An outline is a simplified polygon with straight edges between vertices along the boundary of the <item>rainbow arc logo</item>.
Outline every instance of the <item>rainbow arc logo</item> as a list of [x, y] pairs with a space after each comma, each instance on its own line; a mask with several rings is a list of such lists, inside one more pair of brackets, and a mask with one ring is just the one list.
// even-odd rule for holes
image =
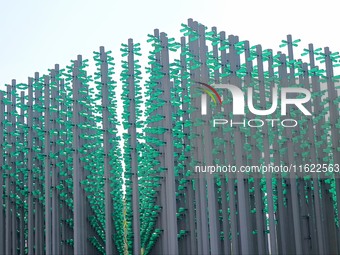
[[197, 87], [195, 88], [205, 93], [210, 96], [210, 97], [217, 106], [217, 100], [222, 106], [222, 101], [221, 97], [215, 89], [211, 86], [205, 83], [201, 82], [195, 82], [201, 85], [203, 86], [201, 87]]

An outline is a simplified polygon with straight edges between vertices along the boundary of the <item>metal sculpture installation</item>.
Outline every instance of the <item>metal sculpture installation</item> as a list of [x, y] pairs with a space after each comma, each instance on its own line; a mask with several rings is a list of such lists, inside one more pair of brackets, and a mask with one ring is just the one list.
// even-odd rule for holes
[[[300, 43], [289, 35], [281, 46], [282, 52], [275, 53], [258, 45], [251, 46], [249, 42], [205, 26], [189, 19], [187, 24], [181, 24], [183, 36], [179, 42], [156, 29], [147, 41], [152, 48], [147, 57], [148, 62], [144, 72], [140, 63], [141, 47], [131, 39], [120, 50], [122, 54], [121, 68], [114, 67], [115, 61], [110, 52], [101, 47], [94, 55], [94, 62], [97, 69], [93, 76], [88, 74], [88, 61], [80, 56], [63, 70], [57, 65], [45, 75], [36, 74], [25, 83], [17, 84], [15, 80], [0, 93], [0, 249], [0, 254], [257, 254], [340, 254], [339, 203], [340, 189], [339, 173], [340, 155], [339, 88], [337, 84], [340, 77], [335, 71], [340, 64], [340, 56], [327, 48], [317, 49], [310, 43], [300, 58], [295, 58], [293, 50]], [[285, 117], [277, 110], [265, 116], [257, 116], [255, 111], [271, 108], [274, 86], [280, 93], [289, 87], [302, 88], [311, 92], [311, 96], [302, 106], [313, 115], [304, 115], [299, 107], [288, 107]], [[251, 102], [254, 110], [244, 109], [247, 119], [232, 112], [241, 105], [233, 104], [230, 92], [212, 84], [231, 84], [244, 93], [252, 87]], [[259, 173], [239, 172], [245, 166], [261, 166]], [[201, 98], [210, 98], [202, 115]], [[114, 70], [120, 70], [120, 81], [114, 79]], [[281, 166], [280, 171], [266, 171]], [[116, 87], [123, 89], [118, 95]]]

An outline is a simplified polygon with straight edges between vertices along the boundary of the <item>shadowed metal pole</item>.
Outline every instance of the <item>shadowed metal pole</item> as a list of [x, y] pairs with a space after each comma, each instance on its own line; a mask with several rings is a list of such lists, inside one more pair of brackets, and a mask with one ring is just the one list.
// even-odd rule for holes
[[129, 95], [128, 95], [130, 103], [129, 106], [129, 124], [128, 134], [130, 135], [129, 139], [131, 163], [132, 194], [133, 225], [133, 248], [134, 254], [141, 254], [140, 235], [140, 220], [139, 213], [140, 215], [139, 204], [138, 174], [137, 134], [136, 123], [137, 122], [136, 115], [136, 103], [135, 99], [136, 95], [135, 91], [134, 74], [134, 48], [133, 40], [129, 38], [128, 43], [128, 70], [129, 78], [128, 76], [129, 91]]
[[[4, 202], [3, 198], [4, 190], [3, 186], [4, 184], [3, 172], [2, 174], [3, 169], [1, 169], [0, 177], [0, 225], [5, 226], [5, 221]], [[4, 118], [5, 106], [3, 101], [4, 99], [4, 92], [0, 91], [0, 143], [3, 144], [4, 142], [4, 124], [5, 116]], [[6, 232], [4, 227], [0, 228], [0, 255], [5, 254], [5, 238]], [[0, 167], [2, 168], [4, 164], [4, 150], [2, 145], [0, 145]]]

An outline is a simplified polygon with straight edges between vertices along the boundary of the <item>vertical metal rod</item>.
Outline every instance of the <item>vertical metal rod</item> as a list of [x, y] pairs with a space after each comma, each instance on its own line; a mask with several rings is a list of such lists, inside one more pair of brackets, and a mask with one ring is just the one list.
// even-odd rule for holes
[[50, 142], [50, 90], [49, 77], [45, 75], [44, 80], [44, 103], [45, 113], [44, 111], [45, 128], [44, 133], [45, 131], [45, 152], [44, 150], [45, 158], [45, 170], [44, 168], [45, 174], [45, 236], [46, 240], [45, 241], [46, 249], [45, 251], [47, 255], [52, 255], [52, 228], [51, 205], [52, 207], [50, 194], [51, 192], [51, 177]]
[[[231, 252], [231, 243], [229, 238], [230, 230], [230, 226], [228, 217], [227, 198], [227, 184], [226, 179], [228, 175], [220, 176], [221, 184], [221, 195], [220, 193], [221, 198], [220, 207], [222, 211], [222, 216], [221, 233], [223, 232], [223, 243], [221, 246], [221, 252], [219, 253], [230, 254]], [[226, 146], [227, 141], [219, 146], [219, 152], [218, 159], [221, 164], [228, 165], [230, 158], [226, 152]], [[213, 56], [215, 61], [219, 61], [219, 50], [218, 44], [213, 44]], [[216, 69], [214, 72], [214, 83], [220, 83], [220, 70]], [[222, 127], [214, 134], [221, 139], [225, 139], [225, 135], [223, 132]], [[217, 27], [211, 27], [215, 37], [222, 36], [217, 34]], [[222, 111], [222, 106], [218, 106], [216, 111]], [[223, 64], [225, 60], [225, 54], [223, 59], [222, 57], [222, 53], [220, 57]], [[223, 112], [223, 118], [227, 118], [226, 114], [227, 113]], [[216, 217], [219, 217], [218, 213]], [[219, 212], [218, 208], [216, 211]], [[224, 91], [223, 97], [225, 93]]]
[[[272, 174], [268, 173], [266, 177], [267, 194], [268, 204], [269, 223], [270, 239], [271, 252], [275, 255], [278, 251], [277, 248], [276, 227], [275, 220], [273, 191], [272, 182]], [[257, 59], [257, 63], [260, 85], [259, 83], [260, 96], [260, 100], [261, 108], [264, 109], [266, 108], [266, 103], [264, 77], [263, 69], [262, 48], [259, 44], [256, 47]], [[264, 144], [263, 143], [264, 153], [264, 159], [265, 165], [270, 165], [270, 147], [268, 135], [269, 131], [267, 125], [264, 125], [263, 130], [264, 136], [263, 140]]]
[[[4, 94], [6, 94], [2, 91], [0, 91], [0, 144], [1, 142], [0, 149], [0, 168], [1, 172], [0, 177], [0, 223], [3, 227], [4, 226], [5, 220], [5, 214], [4, 205], [5, 203], [3, 197], [4, 199], [4, 173], [3, 175], [4, 170], [3, 167], [5, 162], [4, 161], [4, 146], [3, 148], [4, 140], [4, 133], [5, 127], [4, 123], [5, 119], [5, 113]], [[5, 254], [5, 242], [6, 228], [2, 227], [0, 230], [0, 254], [3, 255]]]
[[[228, 178], [227, 184], [227, 190], [229, 197], [230, 218], [231, 232], [231, 254], [240, 254], [239, 247], [239, 241], [237, 217], [236, 201], [235, 182], [235, 174], [227, 174]], [[232, 153], [233, 149], [231, 132], [227, 132], [224, 136], [226, 140], [225, 150], [226, 156], [226, 163], [233, 165], [234, 163], [234, 158]], [[221, 50], [221, 60], [222, 68], [221, 72], [223, 73], [225, 68], [230, 64], [230, 55], [226, 53], [226, 49]], [[229, 117], [228, 113], [232, 111], [230, 104], [227, 104], [223, 106], [224, 111], [223, 111], [225, 119]], [[221, 42], [226, 42], [226, 37], [225, 32], [222, 31], [220, 34], [220, 38]], [[230, 82], [228, 77], [223, 77], [221, 82], [226, 84]], [[228, 97], [226, 91], [223, 91], [223, 98]]]
[[[324, 207], [320, 205], [322, 204], [319, 192], [321, 188], [320, 189], [320, 185], [322, 185], [317, 177], [314, 177], [313, 181], [313, 185], [314, 189], [313, 189], [315, 204], [316, 226], [317, 230], [318, 250], [319, 254], [326, 254], [325, 248], [325, 244], [324, 225], [322, 222]], [[322, 112], [321, 101], [321, 96], [316, 96], [318, 97], [312, 98], [314, 109], [314, 116], [321, 116]], [[316, 72], [311, 72], [311, 80], [312, 84], [311, 88], [314, 93], [320, 92], [321, 88], [320, 89], [319, 78], [316, 74]], [[315, 143], [321, 140], [322, 127], [324, 123], [324, 117], [314, 126], [315, 132]], [[316, 68], [315, 64], [314, 53], [314, 48], [313, 44], [309, 44], [308, 48], [309, 52], [310, 71]], [[316, 152], [316, 162], [322, 162], [321, 160], [323, 159], [325, 154], [324, 149], [325, 149], [323, 144], [319, 148], [315, 148]]]
[[[11, 163], [10, 149], [7, 153], [7, 157], [6, 164], [7, 168], [6, 189], [6, 214], [5, 212], [6, 218], [5, 227], [6, 231], [5, 240], [6, 248], [5, 250], [6, 254], [12, 254], [12, 236], [11, 217], [12, 213], [11, 212], [12, 202], [10, 201], [11, 193], [11, 180], [12, 182], [11, 173]], [[7, 98], [10, 103], [11, 101], [10, 105], [7, 105], [7, 117], [8, 121], [12, 121], [12, 116], [11, 118], [13, 108], [12, 95], [12, 87], [9, 85], [7, 85]], [[11, 146], [11, 149], [14, 145], [12, 143], [12, 137], [11, 135], [13, 123], [11, 123], [7, 128], [7, 140]], [[16, 81], [14, 80], [13, 79], [12, 84]]]
[[[248, 199], [247, 194], [245, 182], [245, 177], [243, 173], [237, 173], [237, 189], [238, 209], [238, 213], [240, 229], [239, 230], [240, 234], [241, 248], [241, 254], [250, 254], [249, 246], [250, 242], [249, 237], [249, 224], [247, 215], [250, 211], [247, 211], [246, 199]], [[229, 40], [230, 46], [229, 45], [230, 62], [231, 72], [232, 72], [230, 80], [231, 84], [237, 85], [241, 88], [241, 83], [240, 79], [236, 76], [236, 72], [240, 63], [239, 55], [237, 54], [235, 45], [239, 40], [234, 36], [229, 36]], [[244, 153], [242, 149], [243, 147], [243, 137], [240, 130], [238, 125], [234, 130], [235, 154], [235, 165], [238, 170], [242, 165], [242, 156]], [[239, 123], [243, 122], [240, 116], [234, 116], [234, 121]]]
[[16, 192], [17, 180], [16, 182], [17, 159], [16, 152], [17, 138], [14, 134], [15, 131], [16, 133], [17, 125], [17, 101], [16, 99], [17, 95], [16, 84], [17, 84], [15, 80], [12, 80], [12, 93], [11, 95], [12, 107], [11, 121], [12, 125], [12, 138], [11, 143], [12, 145], [10, 155], [9, 155], [11, 159], [10, 162], [10, 166], [12, 173], [10, 189], [11, 189], [11, 196], [13, 196], [11, 204], [12, 210], [11, 212], [12, 216], [11, 218], [12, 222], [12, 253], [17, 252], [17, 228], [18, 230], [17, 221], [17, 210], [16, 206], [17, 202]]
[[[17, 247], [19, 250], [20, 255], [24, 255], [25, 253], [25, 231], [26, 227], [25, 220], [25, 208], [26, 198], [24, 193], [25, 181], [26, 181], [24, 177], [25, 165], [26, 162], [24, 153], [23, 148], [21, 148], [19, 156], [18, 161], [21, 162], [21, 171], [19, 174], [19, 188], [21, 193], [20, 198], [20, 200], [24, 202], [21, 203], [19, 207], [19, 214], [20, 214], [18, 218], [19, 228], [19, 234], [18, 243], [19, 247]], [[24, 107], [25, 103], [25, 92], [21, 90], [20, 95], [20, 118], [19, 116], [18, 121], [20, 124], [20, 130], [19, 143], [24, 145], [25, 143], [25, 131], [23, 127], [25, 126], [25, 111]]]
[[176, 196], [170, 194], [175, 194], [175, 181], [173, 148], [172, 131], [173, 127], [172, 120], [171, 97], [170, 91], [171, 91], [172, 84], [169, 80], [169, 62], [168, 39], [165, 33], [161, 33], [160, 36], [161, 43], [163, 47], [162, 54], [162, 61], [163, 71], [165, 74], [163, 88], [164, 92], [162, 95], [165, 102], [164, 109], [163, 109], [165, 118], [164, 121], [164, 128], [167, 130], [164, 134], [165, 148], [165, 168], [167, 169], [165, 175], [166, 197], [166, 201], [168, 208], [167, 217], [168, 223], [168, 253], [174, 255], [178, 254], [177, 224], [176, 209], [177, 211], [176, 202]]
[[[218, 218], [218, 212], [216, 202], [216, 193], [214, 179], [213, 175], [208, 174], [206, 179], [207, 181], [207, 195], [208, 201], [207, 205], [208, 207], [208, 222], [210, 242], [210, 254], [214, 255], [221, 253], [220, 238], [220, 234]], [[205, 41], [205, 25], [198, 25], [199, 45], [199, 54], [201, 65], [201, 73], [200, 82], [209, 83], [209, 72], [207, 68], [207, 61], [206, 57], [207, 53], [207, 47]], [[206, 157], [205, 160], [205, 165], [209, 166], [213, 165], [212, 151], [213, 147], [212, 142], [212, 137], [210, 129], [209, 121], [212, 115], [210, 110], [206, 112], [209, 113], [202, 118], [205, 122], [203, 130], [204, 134], [203, 142], [206, 153], [204, 153]]]
[[[291, 197], [293, 217], [294, 234], [296, 253], [298, 254], [302, 254], [302, 246], [301, 233], [300, 218], [297, 187], [296, 175], [292, 171], [290, 174], [290, 181]], [[286, 57], [285, 53], [280, 55], [280, 60], [282, 64], [279, 68], [279, 74], [281, 78], [282, 85], [286, 87], [288, 85], [286, 61]], [[286, 129], [287, 145], [288, 160], [288, 164], [294, 164], [294, 158], [293, 151], [294, 153], [292, 137], [292, 132], [290, 129]], [[289, 110], [286, 116], [290, 116]]]
[[[198, 248], [198, 254], [209, 254], [209, 243], [208, 216], [206, 208], [207, 208], [206, 183], [204, 176], [199, 176], [195, 184], [196, 215], [197, 226]], [[203, 133], [203, 129], [202, 125], [193, 127], [193, 133], [198, 135], [193, 142], [193, 146], [197, 148], [194, 152], [194, 158], [198, 165], [204, 165], [204, 156], [202, 135]], [[199, 41], [195, 38], [198, 33], [199, 26], [198, 22], [193, 22], [193, 20], [189, 18], [188, 22], [188, 26], [196, 33], [189, 35], [189, 48], [197, 64], [199, 61]], [[194, 98], [193, 101], [193, 108], [198, 109], [191, 116], [193, 121], [199, 118], [199, 104], [198, 99]], [[192, 82], [196, 82], [200, 77], [200, 73], [198, 69], [190, 70]], [[191, 64], [190, 69], [192, 68], [193, 64]]]
[[82, 235], [82, 227], [83, 223], [80, 216], [82, 208], [81, 207], [81, 201], [80, 178], [80, 159], [79, 146], [80, 142], [79, 131], [79, 114], [80, 110], [79, 99], [79, 92], [80, 86], [79, 81], [77, 77], [79, 74], [79, 68], [81, 64], [78, 60], [74, 61], [73, 78], [73, 116], [72, 121], [73, 129], [72, 127], [73, 139], [72, 147], [73, 153], [73, 200], [74, 206], [73, 210], [74, 232], [74, 254], [79, 255], [83, 254], [83, 241], [81, 237]]
[[[193, 183], [190, 178], [187, 185], [186, 194], [186, 199], [187, 207], [188, 211], [187, 216], [189, 222], [187, 222], [189, 231], [188, 235], [189, 241], [188, 249], [188, 253], [197, 254], [197, 243], [196, 232], [195, 219], [194, 196]], [[189, 121], [189, 103], [185, 100], [188, 95], [188, 80], [181, 78], [182, 94], [182, 103], [183, 101], [182, 110], [184, 111], [183, 118], [183, 123], [186, 123], [186, 121]], [[185, 146], [190, 146], [189, 136], [190, 132], [190, 128], [183, 125], [183, 131], [184, 135], [183, 142]], [[183, 54], [181, 54], [180, 61], [182, 67], [181, 72], [182, 78], [187, 71], [186, 56]], [[185, 150], [186, 157], [185, 164], [186, 168], [190, 168], [190, 152]], [[185, 37], [181, 37], [181, 49], [184, 54], [186, 47], [186, 42]], [[180, 254], [182, 252], [179, 250]]]
[[128, 96], [130, 101], [129, 108], [129, 125], [128, 134], [130, 135], [129, 139], [129, 143], [131, 150], [130, 154], [131, 160], [132, 198], [133, 222], [133, 248], [134, 254], [138, 254], [141, 252], [140, 237], [140, 230], [139, 232], [140, 225], [140, 221], [139, 216], [140, 212], [139, 207], [139, 201], [138, 178], [138, 166], [137, 143], [137, 134], [136, 121], [137, 123], [136, 114], [136, 106], [135, 99], [136, 95], [135, 90], [134, 60], [134, 48], [133, 40], [129, 38], [128, 43], [128, 48], [129, 52], [128, 57], [128, 72], [129, 76], [128, 80], [129, 86], [129, 94]]
[[[39, 73], [36, 71], [34, 79], [35, 89], [34, 106], [37, 108], [34, 112], [35, 129], [36, 129], [34, 140], [35, 142], [34, 146], [39, 149], [35, 153], [35, 168], [37, 177], [34, 187], [38, 194], [43, 194], [42, 185], [42, 180], [40, 180], [39, 175], [40, 174], [42, 175], [43, 164], [41, 160], [43, 152], [42, 136], [43, 128], [42, 113], [43, 109], [42, 100], [42, 85], [39, 77]], [[34, 237], [35, 245], [34, 244], [36, 254], [43, 253], [44, 245], [44, 241], [43, 232], [44, 234], [43, 222], [42, 222], [44, 218], [43, 213], [43, 205], [40, 201], [38, 195], [36, 195], [35, 200], [35, 239]]]
[[108, 70], [107, 55], [105, 51], [104, 47], [100, 47], [101, 71], [102, 93], [102, 98], [103, 130], [103, 136], [104, 158], [104, 174], [105, 184], [104, 182], [105, 198], [105, 250], [106, 254], [113, 254], [113, 223], [112, 219], [113, 215], [112, 204], [113, 202], [111, 194], [111, 189], [110, 185], [111, 183], [110, 178], [112, 177], [110, 163], [110, 141], [111, 139], [109, 131], [109, 101], [108, 94], [109, 96], [108, 83]]
[[59, 177], [57, 165], [57, 155], [58, 151], [57, 144], [57, 136], [59, 132], [59, 128], [57, 124], [57, 115], [59, 114], [59, 110], [57, 102], [57, 98], [60, 90], [59, 81], [56, 77], [59, 72], [59, 65], [55, 65], [55, 69], [51, 71], [51, 84], [53, 87], [51, 85], [51, 107], [53, 108], [53, 112], [50, 113], [51, 129], [53, 136], [51, 140], [51, 153], [54, 157], [50, 159], [51, 167], [51, 175], [52, 173], [51, 188], [52, 195], [51, 202], [51, 210], [52, 232], [52, 254], [60, 254], [60, 222], [59, 224], [60, 212], [59, 210], [60, 206], [60, 198], [59, 200], [57, 185], [59, 185]]

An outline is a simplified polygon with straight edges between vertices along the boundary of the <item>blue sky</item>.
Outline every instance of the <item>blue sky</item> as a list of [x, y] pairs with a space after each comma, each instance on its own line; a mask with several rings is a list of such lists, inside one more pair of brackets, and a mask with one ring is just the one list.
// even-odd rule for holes
[[118, 56], [120, 43], [125, 43], [131, 37], [145, 45], [147, 33], [153, 33], [153, 29], [158, 28], [172, 37], [179, 38], [180, 23], [186, 23], [188, 18], [192, 18], [210, 27], [217, 26], [218, 30], [223, 30], [230, 34], [239, 35], [241, 40], [247, 39], [253, 44], [261, 44], [266, 48], [277, 50], [281, 40], [288, 34], [292, 34], [294, 39], [303, 39], [299, 47], [306, 46], [312, 42], [318, 47], [329, 46], [333, 52], [340, 50], [339, 15], [340, 5], [337, 1], [323, 0], [325, 1], [304, 0], [294, 1], [290, 0], [284, 1], [265, 0], [257, 1], [245, 0], [241, 1], [217, 0], [175, 0], [171, 1], [155, 0], [131, 1], [99, 0], [92, 1], [84, 0], [0, 0], [0, 88], [6, 83], [10, 83], [12, 78], [16, 78], [20, 82], [24, 82], [37, 71], [44, 73], [56, 63], [65, 66], [72, 59], [76, 59], [77, 54], [81, 54], [86, 58], [92, 58], [92, 51], [96, 50], [102, 45], [111, 50]]

